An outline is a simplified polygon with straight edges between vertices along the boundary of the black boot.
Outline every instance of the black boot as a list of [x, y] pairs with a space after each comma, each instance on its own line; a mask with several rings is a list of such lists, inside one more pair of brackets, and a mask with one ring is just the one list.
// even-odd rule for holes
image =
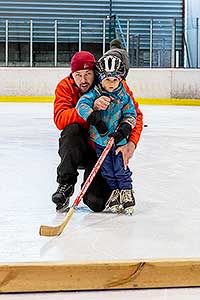
[[74, 185], [72, 184], [59, 184], [59, 186], [57, 190], [52, 196], [52, 200], [56, 205], [56, 211], [63, 212], [68, 208], [69, 204], [70, 197], [71, 197], [74, 191]]

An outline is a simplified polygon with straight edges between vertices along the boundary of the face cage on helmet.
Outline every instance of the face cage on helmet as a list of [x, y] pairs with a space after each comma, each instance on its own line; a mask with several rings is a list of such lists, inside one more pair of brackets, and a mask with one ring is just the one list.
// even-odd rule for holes
[[[100, 74], [111, 77], [113, 76], [114, 77], [117, 75], [124, 77], [126, 73], [126, 69], [124, 64], [121, 60], [121, 59], [115, 56], [113, 56], [109, 55], [109, 56], [104, 57], [97, 61], [96, 66], [96, 74], [98, 75]], [[113, 67], [113, 61], [112, 64], [112, 68], [114, 68], [114, 70], [109, 70], [108, 62], [109, 58], [113, 60], [114, 58], [114, 63], [115, 65]]]

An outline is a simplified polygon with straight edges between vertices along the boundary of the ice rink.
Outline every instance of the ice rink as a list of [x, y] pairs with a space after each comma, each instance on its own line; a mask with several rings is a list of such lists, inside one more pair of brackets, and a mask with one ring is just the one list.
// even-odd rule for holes
[[[1, 202], [0, 235], [0, 263], [40, 262], [82, 262], [130, 260], [141, 259], [184, 258], [188, 259], [200, 257], [200, 119], [200, 106], [140, 106], [144, 114], [144, 123], [149, 127], [144, 127], [141, 139], [130, 165], [133, 175], [134, 186], [137, 205], [133, 216], [118, 215], [107, 213], [94, 213], [81, 203], [61, 236], [55, 238], [39, 237], [39, 228], [41, 224], [50, 225], [56, 225], [62, 223], [65, 215], [56, 213], [54, 205], [51, 201], [51, 196], [57, 187], [56, 178], [56, 168], [59, 162], [59, 158], [57, 153], [59, 132], [55, 127], [52, 120], [52, 104], [24, 103], [0, 103], [0, 180]], [[52, 300], [56, 299], [87, 300], [111, 299], [164, 300], [173, 299], [196, 300], [200, 298], [200, 288], [181, 288], [177, 289], [162, 289], [76, 292], [20, 294], [0, 294], [0, 299], [45, 299]], [[76, 195], [80, 189], [82, 173], [76, 187]]]

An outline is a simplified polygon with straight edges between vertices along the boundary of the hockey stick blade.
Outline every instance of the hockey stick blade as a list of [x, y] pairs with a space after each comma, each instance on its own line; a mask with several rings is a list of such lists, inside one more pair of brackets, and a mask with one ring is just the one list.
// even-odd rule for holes
[[66, 225], [69, 221], [74, 212], [74, 207], [71, 207], [67, 214], [67, 215], [63, 223], [57, 226], [51, 226], [41, 225], [40, 227], [39, 234], [42, 236], [59, 236], [62, 232]]

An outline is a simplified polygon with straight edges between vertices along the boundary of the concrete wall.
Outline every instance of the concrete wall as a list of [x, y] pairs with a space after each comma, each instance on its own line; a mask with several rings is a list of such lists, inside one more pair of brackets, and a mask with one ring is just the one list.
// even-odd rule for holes
[[[198, 69], [130, 69], [127, 81], [130, 87], [133, 91], [136, 98], [183, 98], [200, 99], [200, 70]], [[54, 95], [55, 88], [58, 82], [68, 74], [70, 70], [65, 68], [0, 68], [0, 96], [49, 96]]]

